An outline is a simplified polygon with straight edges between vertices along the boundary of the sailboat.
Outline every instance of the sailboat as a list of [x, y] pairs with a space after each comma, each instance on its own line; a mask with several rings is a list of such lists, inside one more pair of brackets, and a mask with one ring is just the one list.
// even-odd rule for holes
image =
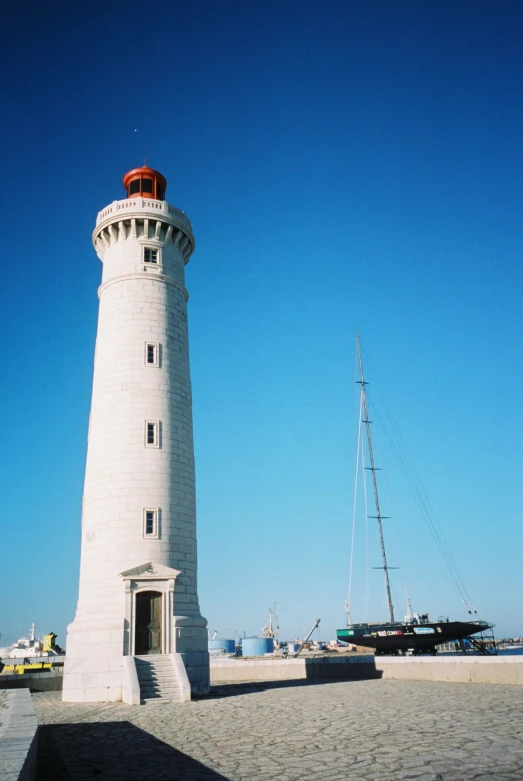
[[[356, 337], [361, 390], [361, 402], [360, 407], [362, 415], [361, 423], [365, 426], [369, 465], [367, 469], [371, 472], [376, 515], [372, 517], [376, 520], [381, 550], [382, 566], [378, 569], [383, 569], [389, 617], [388, 621], [373, 623], [351, 623], [349, 610], [347, 605], [347, 626], [337, 631], [337, 641], [375, 649], [375, 655], [387, 654], [394, 655], [406, 653], [417, 655], [423, 653], [436, 654], [438, 645], [455, 641], [462, 650], [466, 647], [464, 641], [478, 634], [492, 629], [494, 625], [481, 620], [463, 621], [452, 621], [440, 618], [435, 622], [429, 620], [428, 614], [421, 614], [414, 613], [407, 597], [408, 612], [403, 621], [395, 621], [389, 575], [390, 567], [387, 560], [381, 513], [373, 451], [364, 374], [359, 337], [358, 333]], [[473, 645], [475, 640], [469, 640]]]

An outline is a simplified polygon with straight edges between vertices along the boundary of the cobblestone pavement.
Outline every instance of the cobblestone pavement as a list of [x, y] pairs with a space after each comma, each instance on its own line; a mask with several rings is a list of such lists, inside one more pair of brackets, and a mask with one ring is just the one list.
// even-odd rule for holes
[[84, 781], [88, 779], [113, 779], [121, 781], [266, 781], [271, 778], [280, 781], [397, 781], [523, 781], [523, 690], [516, 686], [368, 680], [349, 682], [317, 683], [296, 681], [277, 684], [243, 684], [213, 687], [211, 697], [183, 704], [156, 703], [133, 707], [122, 704], [62, 704], [59, 692], [33, 694], [39, 725], [48, 725], [39, 730], [40, 751], [37, 781]]

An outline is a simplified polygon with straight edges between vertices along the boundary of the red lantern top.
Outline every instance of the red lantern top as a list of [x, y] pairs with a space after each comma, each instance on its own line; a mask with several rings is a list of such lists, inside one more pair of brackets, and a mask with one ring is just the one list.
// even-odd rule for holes
[[124, 175], [123, 180], [124, 187], [127, 193], [127, 198], [139, 196], [145, 198], [149, 198], [164, 201], [167, 182], [165, 178], [162, 174], [155, 170], [146, 166], [142, 166], [131, 170]]

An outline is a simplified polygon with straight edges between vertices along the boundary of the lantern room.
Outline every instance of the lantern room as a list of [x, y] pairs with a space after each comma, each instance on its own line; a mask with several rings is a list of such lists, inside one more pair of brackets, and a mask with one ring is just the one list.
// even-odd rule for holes
[[167, 183], [166, 179], [162, 174], [147, 166], [143, 166], [127, 172], [123, 178], [123, 183], [127, 193], [127, 198], [140, 197], [154, 199], [162, 201], [165, 199], [165, 194]]

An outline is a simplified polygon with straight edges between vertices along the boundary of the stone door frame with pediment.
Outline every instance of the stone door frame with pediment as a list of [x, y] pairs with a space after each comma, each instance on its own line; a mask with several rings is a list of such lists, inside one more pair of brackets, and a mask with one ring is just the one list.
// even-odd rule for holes
[[136, 619], [136, 597], [138, 593], [146, 591], [158, 591], [162, 596], [161, 619], [162, 623], [161, 646], [161, 654], [167, 654], [174, 653], [174, 594], [175, 582], [181, 571], [153, 562], [148, 562], [140, 566], [121, 573], [125, 588], [124, 643], [124, 655], [135, 655]]

